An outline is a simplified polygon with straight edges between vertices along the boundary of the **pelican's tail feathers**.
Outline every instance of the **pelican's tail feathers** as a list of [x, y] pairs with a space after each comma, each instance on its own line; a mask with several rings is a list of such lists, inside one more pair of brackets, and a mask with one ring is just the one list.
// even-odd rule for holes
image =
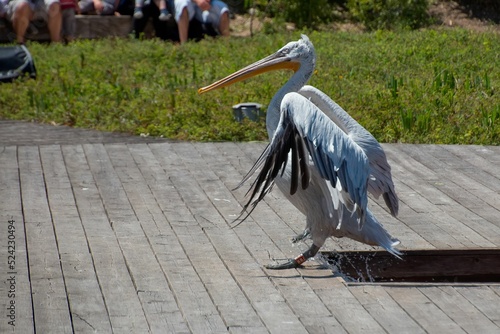
[[400, 259], [403, 254], [395, 247], [400, 244], [399, 240], [392, 237], [383, 227], [380, 223], [374, 224], [369, 224], [367, 221], [363, 228], [364, 233], [367, 233], [367, 238], [369, 242], [373, 244], [381, 247], [391, 254]]
[[387, 251], [399, 259], [402, 259], [403, 253], [394, 247], [400, 244], [400, 241], [397, 239], [392, 239], [392, 243], [388, 246], [387, 247], [383, 246], [382, 247]]
[[395, 247], [400, 244], [399, 240], [392, 237], [382, 225], [378, 221], [370, 210], [367, 208], [366, 215], [366, 220], [361, 230], [358, 229], [358, 225], [355, 217], [349, 218], [349, 223], [343, 222], [342, 227], [346, 236], [363, 243], [375, 246], [380, 246], [396, 257], [401, 259], [402, 253]]

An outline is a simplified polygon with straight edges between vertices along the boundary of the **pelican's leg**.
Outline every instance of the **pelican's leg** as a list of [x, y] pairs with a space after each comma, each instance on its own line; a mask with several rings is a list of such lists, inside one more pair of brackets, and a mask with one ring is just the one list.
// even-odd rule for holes
[[310, 237], [310, 229], [308, 228], [306, 228], [303, 232], [299, 234], [292, 238], [292, 243], [296, 243], [305, 239], [309, 237]]
[[265, 266], [265, 268], [270, 269], [284, 269], [297, 268], [308, 259], [315, 256], [319, 250], [321, 248], [315, 245], [313, 243], [310, 248], [305, 252], [301, 254], [294, 259], [290, 259], [286, 262], [281, 264], [270, 264]]

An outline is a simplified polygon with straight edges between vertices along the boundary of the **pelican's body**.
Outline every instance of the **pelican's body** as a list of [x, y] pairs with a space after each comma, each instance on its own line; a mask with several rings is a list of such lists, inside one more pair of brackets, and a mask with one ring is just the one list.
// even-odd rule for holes
[[369, 132], [362, 127], [324, 93], [313, 87], [305, 85], [314, 71], [315, 61], [314, 47], [305, 35], [298, 41], [289, 43], [275, 53], [207, 87], [200, 89], [200, 93], [228, 85], [266, 71], [282, 68], [294, 70], [294, 75], [274, 96], [268, 107], [266, 122], [270, 143], [254, 166], [240, 184], [246, 181], [258, 168], [263, 167], [251, 187], [252, 195], [244, 208], [255, 207], [272, 188], [274, 182], [284, 194], [288, 200], [306, 216], [306, 231], [293, 240], [297, 241], [310, 234], [313, 243], [307, 251], [283, 264], [267, 266], [274, 269], [296, 267], [317, 253], [328, 237], [348, 237], [367, 244], [380, 246], [397, 256], [399, 252], [393, 247], [399, 243], [390, 236], [367, 207], [368, 191], [378, 197], [382, 193], [393, 215], [397, 214], [398, 202], [388, 164], [382, 148]]

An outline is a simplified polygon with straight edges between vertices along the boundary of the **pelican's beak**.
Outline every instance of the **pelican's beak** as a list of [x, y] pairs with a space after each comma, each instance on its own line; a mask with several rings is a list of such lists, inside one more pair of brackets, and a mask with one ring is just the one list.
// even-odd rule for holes
[[300, 64], [281, 52], [277, 52], [246, 67], [224, 78], [198, 90], [198, 93], [201, 94], [215, 89], [224, 87], [266, 72], [281, 69], [293, 70], [295, 72], [300, 68]]

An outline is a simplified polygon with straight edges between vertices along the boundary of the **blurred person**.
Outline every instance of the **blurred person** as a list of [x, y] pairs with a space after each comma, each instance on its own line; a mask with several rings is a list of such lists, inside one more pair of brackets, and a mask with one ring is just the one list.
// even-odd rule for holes
[[[164, 21], [165, 21], [169, 20], [172, 16], [169, 11], [167, 7], [166, 0], [157, 0], [159, 1], [155, 1], [155, 3], [158, 7], [160, 11], [159, 20]], [[142, 9], [144, 6], [144, 0], [135, 0], [135, 4], [134, 13], [133, 15], [135, 19], [139, 19], [143, 18], [143, 14]]]
[[0, 0], [0, 18], [5, 18], [7, 15], [7, 9], [9, 0]]
[[59, 0], [13, 0], [8, 3], [7, 14], [8, 17], [12, 23], [13, 29], [16, 36], [17, 43], [21, 44], [25, 44], [25, 35], [30, 22], [41, 18], [46, 20], [51, 42], [60, 42], [61, 38], [61, 33], [62, 17], [60, 4]]
[[[152, 18], [155, 36], [160, 39], [165, 40], [175, 40], [176, 36], [175, 26], [168, 20], [160, 20], [161, 14], [159, 7], [159, 2], [151, 0], [146, 0], [143, 4], [141, 11], [141, 15], [135, 15], [136, 11], [134, 7], [133, 24], [133, 32], [136, 38], [140, 38], [150, 18]], [[173, 10], [173, 0], [166, 0], [167, 10]]]
[[188, 38], [189, 23], [193, 18], [202, 23], [207, 25], [211, 25], [214, 30], [219, 34], [226, 37], [229, 37], [229, 10], [227, 5], [223, 2], [219, 0], [174, 0], [175, 14], [175, 19], [177, 23], [179, 32], [179, 37], [181, 44], [186, 42]]
[[120, 1], [112, 0], [81, 0], [78, 2], [80, 14], [92, 14], [94, 13], [98, 15], [114, 15]]
[[76, 19], [75, 14], [79, 13], [80, 11], [78, 4], [78, 0], [59, 0], [60, 2], [62, 17], [62, 29], [61, 31], [62, 35], [62, 39], [67, 43], [71, 42], [74, 40], [76, 33]]
[[[134, 17], [133, 24], [133, 28], [136, 38], [139, 38], [145, 27], [150, 17], [152, 17], [156, 37], [165, 40], [179, 41], [184, 44], [188, 39], [200, 39], [204, 35], [216, 36], [218, 35], [229, 36], [229, 11], [227, 6], [222, 2], [218, 0], [212, 1], [210, 6], [205, 6], [206, 4], [202, 3], [203, 10], [191, 0], [167, 0], [167, 7], [173, 15], [175, 20], [159, 21], [159, 8], [157, 2], [145, 0], [142, 17], [138, 18]], [[176, 30], [175, 22], [178, 25]]]
[[0, 29], [4, 28], [6, 25], [5, 21], [3, 20], [7, 18], [7, 9], [9, 0], [0, 0]]

